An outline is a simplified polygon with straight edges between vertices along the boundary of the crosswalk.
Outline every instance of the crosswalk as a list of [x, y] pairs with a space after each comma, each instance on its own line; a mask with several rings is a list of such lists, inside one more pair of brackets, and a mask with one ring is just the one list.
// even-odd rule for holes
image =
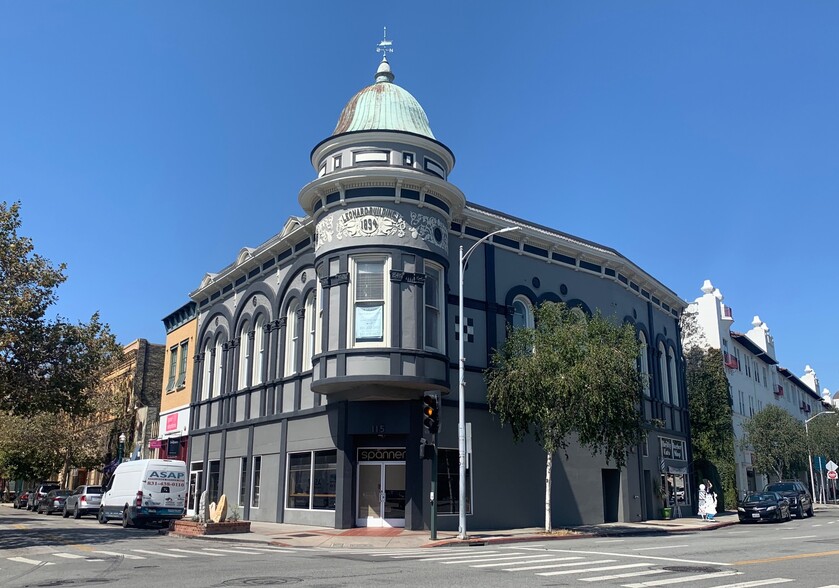
[[[447, 549], [414, 549], [378, 551], [370, 550], [365, 555], [382, 560], [415, 561], [441, 566], [465, 566], [476, 570], [497, 571], [532, 575], [560, 580], [578, 582], [582, 585], [599, 585], [604, 583], [625, 588], [646, 588], [676, 586], [701, 586], [705, 588], [752, 588], [781, 585], [796, 581], [792, 578], [782, 577], [747, 580], [737, 578], [745, 573], [725, 563], [681, 560], [683, 565], [674, 565], [672, 560], [651, 555], [592, 552], [569, 550], [551, 550], [503, 547], [482, 549], [474, 552], [461, 547]], [[832, 585], [819, 588], [839, 588]], [[703, 567], [708, 571], [699, 574]]]
[[71, 561], [93, 563], [121, 558], [127, 560], [151, 560], [160, 558], [171, 559], [180, 559], [192, 557], [219, 557], [243, 555], [265, 555], [300, 552], [299, 549], [259, 545], [257, 546], [239, 546], [227, 548], [204, 548], [188, 549], [171, 547], [151, 550], [131, 548], [120, 551], [93, 549], [88, 546], [83, 546], [81, 553], [77, 551], [59, 551], [51, 553], [44, 553], [27, 557], [17, 556], [0, 559], [0, 569], [7, 566], [2, 561], [33, 566], [50, 566]]

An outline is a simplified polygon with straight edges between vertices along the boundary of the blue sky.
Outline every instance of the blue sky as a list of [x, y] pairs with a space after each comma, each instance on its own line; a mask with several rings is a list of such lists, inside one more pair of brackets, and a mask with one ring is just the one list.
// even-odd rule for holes
[[185, 303], [204, 275], [230, 264], [243, 246], [256, 246], [280, 230], [289, 215], [301, 215], [297, 191], [315, 176], [308, 159], [311, 148], [330, 134], [344, 105], [354, 93], [371, 82], [379, 57], [374, 50], [385, 25], [397, 51], [390, 58], [398, 83], [421, 101], [437, 138], [453, 149], [458, 161], [451, 179], [472, 201], [613, 247], [689, 301], [697, 297], [704, 279], [711, 278], [735, 313], [734, 329], [746, 332], [755, 313], [770, 325], [780, 363], [800, 375], [809, 363], [832, 392], [839, 388], [837, 221], [839, 82], [837, 71], [839, 6], [836, 2], [706, 1], [340, 3], [336, 2], [108, 1], [49, 2], [0, 0], [0, 200], [23, 202], [23, 233], [34, 238], [38, 252], [69, 267], [54, 313], [84, 321], [98, 309], [123, 343], [139, 337], [164, 342], [162, 317]]

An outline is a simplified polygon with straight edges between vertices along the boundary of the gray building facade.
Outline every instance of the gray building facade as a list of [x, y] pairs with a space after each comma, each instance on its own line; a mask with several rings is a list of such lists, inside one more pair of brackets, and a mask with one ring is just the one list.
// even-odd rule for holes
[[[689, 508], [689, 435], [678, 318], [685, 304], [671, 291], [613, 249], [471, 203], [447, 178], [455, 163], [453, 152], [433, 136], [424, 111], [414, 97], [396, 84], [388, 62], [382, 60], [374, 82], [349, 100], [332, 135], [314, 147], [310, 158], [318, 177], [301, 189], [298, 200], [306, 216], [290, 218], [280, 233], [256, 248], [243, 248], [232, 265], [206, 276], [190, 297], [198, 304], [199, 320], [189, 448], [192, 489], [227, 496], [246, 519], [351, 528], [357, 526], [429, 527], [432, 462], [421, 458], [422, 397], [431, 391], [442, 396], [437, 485], [438, 529], [458, 529], [458, 343], [464, 337], [466, 364], [466, 418], [471, 430], [466, 504], [469, 529], [541, 525], [544, 520], [544, 454], [534, 442], [513, 443], [511, 434], [487, 410], [483, 372], [511, 322], [532, 320], [532, 307], [546, 300], [559, 301], [634, 323], [645, 346], [638, 367], [649, 376], [638, 405], [655, 424], [644, 446], [632, 448], [627, 466], [620, 470], [576, 447], [554, 464], [554, 525], [640, 520], [659, 517], [658, 489], [664, 484], [674, 500]], [[488, 238], [470, 257], [464, 284], [464, 317], [458, 316], [459, 245], [467, 249], [493, 231], [512, 225], [521, 230]]]

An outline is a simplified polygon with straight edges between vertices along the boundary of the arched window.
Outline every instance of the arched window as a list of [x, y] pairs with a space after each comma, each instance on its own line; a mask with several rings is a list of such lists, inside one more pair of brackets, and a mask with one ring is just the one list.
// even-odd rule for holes
[[302, 372], [312, 368], [312, 358], [315, 348], [317, 319], [316, 304], [316, 298], [314, 292], [311, 292], [306, 299], [304, 320], [306, 325], [302, 361]]
[[300, 339], [299, 328], [297, 317], [297, 311], [299, 306], [297, 301], [293, 301], [289, 306], [287, 311], [286, 342], [285, 373], [286, 376], [297, 372], [296, 365], [297, 351]]
[[211, 390], [211, 383], [213, 371], [213, 361], [212, 344], [209, 339], [204, 346], [203, 357], [202, 385], [201, 390], [201, 400], [205, 400], [209, 399]]
[[661, 388], [662, 400], [667, 403], [672, 402], [670, 395], [670, 388], [668, 374], [667, 353], [663, 343], [659, 343], [658, 347], [661, 379]]
[[239, 361], [238, 372], [237, 389], [241, 390], [247, 387], [247, 381], [250, 363], [249, 334], [249, 323], [246, 321], [242, 323], [239, 332]]
[[512, 305], [513, 309], [512, 324], [514, 328], [534, 328], [534, 317], [532, 305], [527, 297], [519, 295], [515, 297]]
[[648, 355], [649, 351], [647, 339], [643, 331], [639, 331], [639, 338], [641, 345], [639, 357], [639, 369], [642, 379], [642, 387], [644, 395], [648, 397], [651, 395], [650, 386], [649, 360]]
[[669, 365], [669, 378], [672, 402], [678, 407], [680, 404], [680, 399], [677, 373], [676, 370], [675, 353], [672, 347], [669, 351], [668, 361]]
[[223, 346], [226, 342], [221, 335], [216, 339], [213, 357], [213, 365], [214, 373], [211, 397], [219, 396], [222, 392], [222, 385], [224, 373], [223, 363], [224, 357]]
[[252, 385], [257, 385], [262, 383], [262, 377], [265, 352], [265, 346], [266, 340], [264, 327], [265, 325], [264, 315], [260, 314], [255, 321], [254, 334], [254, 345], [253, 350], [254, 360], [252, 366], [252, 377], [251, 379]]

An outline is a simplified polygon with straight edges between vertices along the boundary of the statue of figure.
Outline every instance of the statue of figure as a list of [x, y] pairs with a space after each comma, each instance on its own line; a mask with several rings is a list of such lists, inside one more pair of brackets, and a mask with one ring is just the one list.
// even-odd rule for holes
[[199, 521], [201, 523], [206, 523], [208, 519], [209, 507], [207, 503], [207, 492], [206, 490], [202, 492], [200, 497], [198, 513]]

